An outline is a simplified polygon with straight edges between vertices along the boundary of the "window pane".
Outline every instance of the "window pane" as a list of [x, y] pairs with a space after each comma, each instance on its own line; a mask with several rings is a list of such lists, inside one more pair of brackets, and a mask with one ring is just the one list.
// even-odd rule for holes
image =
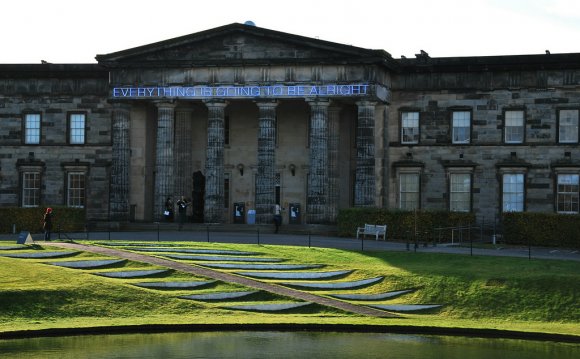
[[84, 173], [69, 173], [68, 178], [68, 207], [78, 207], [82, 208], [85, 204], [85, 177]]
[[85, 114], [70, 114], [70, 144], [85, 144]]
[[38, 207], [40, 202], [40, 172], [24, 172], [22, 179], [22, 203], [23, 207]]
[[505, 111], [505, 143], [523, 143], [524, 137], [524, 122], [523, 111]]
[[523, 211], [524, 207], [524, 174], [503, 174], [503, 212], [519, 212]]
[[560, 110], [559, 115], [559, 143], [578, 143], [578, 110]]
[[453, 211], [465, 212], [469, 212], [471, 208], [470, 202], [471, 196], [471, 174], [450, 174], [450, 210]]
[[40, 144], [40, 114], [25, 114], [25, 144]]
[[228, 173], [224, 173], [224, 208], [229, 208], [230, 192], [230, 174]]
[[557, 193], [557, 212], [562, 213], [579, 213], [579, 174], [558, 174]]
[[406, 210], [413, 210], [419, 208], [419, 197], [420, 193], [419, 174], [412, 173], [414, 174], [400, 174], [400, 208]]
[[402, 115], [401, 139], [402, 143], [419, 143], [419, 112], [403, 112]]
[[470, 112], [466, 111], [458, 111], [453, 113], [452, 136], [452, 143], [470, 143]]

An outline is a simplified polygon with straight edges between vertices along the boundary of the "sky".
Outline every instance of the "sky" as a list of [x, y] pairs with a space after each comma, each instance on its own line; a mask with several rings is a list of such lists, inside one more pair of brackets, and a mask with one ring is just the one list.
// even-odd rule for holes
[[269, 0], [19, 0], [3, 2], [0, 8], [0, 63], [39, 63], [43, 60], [53, 63], [95, 63], [96, 54], [106, 54], [202, 31], [228, 24], [253, 21], [258, 27], [365, 48], [386, 50], [395, 58], [411, 57], [423, 50], [433, 57], [477, 56], [531, 54], [580, 52], [580, 1], [576, 0], [294, 0], [279, 1]]

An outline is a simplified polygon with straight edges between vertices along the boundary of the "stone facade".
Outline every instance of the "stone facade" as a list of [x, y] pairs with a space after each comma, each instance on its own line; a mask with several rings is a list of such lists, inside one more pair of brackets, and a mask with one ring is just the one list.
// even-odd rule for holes
[[[0, 65], [0, 118], [1, 122], [0, 141], [0, 206], [22, 206], [22, 174], [26, 172], [34, 172], [39, 174], [41, 183], [39, 205], [65, 205], [66, 201], [65, 185], [68, 172], [83, 173], [90, 179], [90, 185], [86, 186], [86, 200], [87, 216], [97, 220], [106, 220], [109, 215], [109, 186], [111, 175], [112, 141], [111, 115], [112, 109], [106, 98], [107, 86], [107, 72], [96, 65], [62, 65], [44, 64], [40, 65]], [[67, 128], [70, 114], [86, 114], [85, 143], [81, 145], [69, 144]], [[40, 114], [40, 134], [39, 144], [25, 144], [23, 122], [25, 114]]]
[[[548, 55], [454, 59], [431, 59], [427, 57], [401, 61], [404, 70], [413, 69], [413, 73], [403, 72], [394, 76], [392, 91], [392, 105], [389, 109], [389, 158], [395, 169], [390, 176], [389, 206], [396, 207], [399, 202], [397, 171], [415, 167], [421, 174], [421, 208], [449, 210], [449, 173], [466, 172], [472, 174], [471, 209], [482, 220], [494, 220], [502, 210], [502, 175], [505, 171], [525, 174], [524, 210], [538, 212], [556, 212], [557, 173], [579, 174], [580, 152], [578, 146], [578, 125], [573, 129], [577, 139], [571, 143], [563, 143], [558, 139], [559, 123], [559, 111], [571, 109], [577, 111], [580, 107], [580, 71], [574, 62], [579, 58], [578, 54]], [[459, 110], [471, 113], [471, 140], [469, 144], [452, 144], [452, 113]], [[408, 111], [419, 111], [420, 133], [418, 144], [401, 144], [401, 114]], [[523, 143], [506, 143], [506, 111], [524, 112]]]
[[[577, 213], [578, 185], [563, 182], [577, 179], [580, 169], [578, 142], [578, 111], [580, 107], [580, 54], [565, 54], [460, 58], [430, 58], [424, 51], [414, 59], [394, 59], [382, 50], [369, 50], [238, 24], [234, 24], [113, 54], [97, 55], [98, 65], [0, 65], [0, 206], [79, 205], [79, 192], [89, 221], [160, 221], [166, 197], [193, 199], [189, 214], [196, 221], [227, 223], [246, 220], [245, 212], [238, 218], [234, 209], [242, 203], [245, 210], [255, 209], [257, 223], [270, 223], [275, 202], [284, 207], [284, 223], [333, 223], [340, 208], [357, 207], [411, 208], [473, 211], [480, 220], [496, 219], [509, 201], [523, 201], [523, 211], [560, 212], [563, 199], [571, 206], [567, 212]], [[84, 143], [70, 142], [73, 114], [84, 115]], [[26, 144], [28, 131], [27, 114], [40, 114], [38, 143]], [[85, 176], [81, 193], [71, 183], [71, 174]], [[515, 192], [508, 192], [505, 178], [517, 180]], [[521, 116], [522, 127], [515, 126], [512, 116]], [[569, 123], [561, 119], [572, 115]]]

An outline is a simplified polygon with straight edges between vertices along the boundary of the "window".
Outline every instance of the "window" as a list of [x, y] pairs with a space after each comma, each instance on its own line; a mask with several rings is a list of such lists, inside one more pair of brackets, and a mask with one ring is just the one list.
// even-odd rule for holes
[[467, 173], [454, 173], [450, 175], [450, 211], [463, 212], [471, 212], [471, 174]]
[[230, 174], [228, 173], [224, 173], [224, 208], [229, 208], [230, 194]]
[[70, 207], [84, 208], [85, 204], [85, 174], [82, 172], [72, 172], [68, 173], [67, 190], [67, 205]]
[[420, 194], [420, 177], [419, 173], [401, 173], [399, 178], [400, 182], [400, 209], [407, 210], [412, 210], [420, 208], [419, 204]]
[[520, 212], [524, 211], [524, 174], [503, 174], [503, 185], [502, 210], [505, 212]]
[[229, 145], [230, 143], [230, 118], [229, 116], [225, 116], [224, 119], [224, 145]]
[[559, 143], [578, 143], [578, 124], [579, 110], [559, 110], [559, 130], [558, 135]]
[[558, 174], [557, 179], [557, 199], [556, 208], [558, 213], [579, 213], [579, 174]]
[[26, 114], [24, 117], [24, 144], [40, 144], [40, 134], [41, 118], [40, 114]]
[[85, 144], [85, 131], [86, 123], [85, 125], [86, 115], [84, 114], [69, 114], [69, 144]]
[[401, 144], [417, 144], [419, 141], [419, 112], [403, 112], [401, 118]]
[[505, 143], [524, 143], [524, 111], [505, 111], [505, 124], [504, 129]]
[[471, 113], [467, 111], [453, 111], [452, 126], [452, 143], [457, 144], [466, 144], [470, 143], [471, 121]]
[[22, 207], [38, 207], [40, 203], [40, 172], [22, 172]]
[[281, 204], [281, 178], [280, 173], [276, 173], [275, 176], [275, 203], [280, 204]]

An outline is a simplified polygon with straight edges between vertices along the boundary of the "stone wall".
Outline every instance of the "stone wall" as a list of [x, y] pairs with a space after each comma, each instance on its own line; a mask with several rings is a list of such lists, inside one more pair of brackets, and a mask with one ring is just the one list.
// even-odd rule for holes
[[[66, 170], [76, 169], [86, 171], [86, 197], [87, 218], [105, 221], [108, 217], [109, 179], [109, 169], [111, 161], [111, 107], [107, 100], [108, 84], [106, 74], [94, 65], [7, 65], [0, 70], [0, 120], [2, 124], [0, 135], [0, 206], [21, 206], [21, 201], [19, 168], [30, 165], [42, 168], [41, 206], [65, 205], [66, 197]], [[86, 133], [84, 145], [67, 145], [68, 113], [86, 113]], [[24, 139], [23, 114], [32, 112], [41, 114], [41, 138], [39, 145], [23, 145]]]
[[[425, 209], [449, 209], [449, 186], [448, 175], [457, 167], [467, 169], [473, 172], [472, 195], [473, 210], [480, 219], [491, 220], [499, 215], [501, 208], [501, 169], [505, 167], [522, 169], [526, 174], [526, 211], [555, 212], [555, 176], [554, 168], [562, 164], [568, 168], [580, 163], [580, 151], [577, 144], [559, 144], [557, 137], [557, 113], [559, 109], [580, 109], [579, 72], [570, 70], [548, 71], [515, 71], [401, 74], [394, 79], [392, 105], [389, 109], [389, 164], [402, 163], [413, 161], [424, 166], [421, 170], [421, 207]], [[504, 112], [511, 109], [523, 110], [525, 118], [525, 139], [523, 145], [504, 144]], [[470, 111], [472, 122], [471, 144], [466, 145], [453, 145], [451, 139], [451, 112], [458, 109]], [[420, 142], [415, 145], [401, 145], [400, 130], [402, 111], [420, 111]], [[397, 209], [399, 200], [397, 171], [392, 171], [390, 178], [389, 206]]]

